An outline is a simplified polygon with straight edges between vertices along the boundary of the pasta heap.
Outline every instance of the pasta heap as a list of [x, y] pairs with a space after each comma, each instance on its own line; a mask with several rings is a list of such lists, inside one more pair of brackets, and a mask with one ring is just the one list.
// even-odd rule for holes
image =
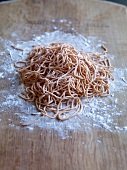
[[34, 47], [29, 53], [27, 57], [26, 61], [20, 61], [15, 63], [15, 67], [17, 67], [23, 83], [24, 84], [25, 92], [22, 92], [19, 96], [25, 100], [34, 102], [38, 111], [41, 112], [41, 116], [47, 116], [50, 118], [56, 118], [60, 120], [65, 120], [70, 118], [74, 116], [79, 113], [82, 109], [82, 103], [81, 98], [85, 97], [87, 99], [91, 98], [95, 96], [102, 96], [100, 97], [107, 96], [110, 92], [108, 82], [109, 78], [113, 79], [112, 73], [113, 69], [111, 65], [107, 56], [107, 51], [105, 50], [101, 55], [90, 52], [91, 53], [84, 53], [80, 51], [78, 52], [73, 46], [69, 44], [59, 43], [52, 43], [47, 46], [41, 46], [39, 45]]

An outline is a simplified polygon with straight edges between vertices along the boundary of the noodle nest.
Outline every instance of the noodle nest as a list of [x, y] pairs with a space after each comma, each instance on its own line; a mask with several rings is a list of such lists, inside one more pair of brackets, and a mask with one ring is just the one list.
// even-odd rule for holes
[[107, 96], [110, 92], [108, 83], [108, 79], [113, 79], [112, 73], [113, 69], [110, 63], [108, 58], [106, 48], [101, 54], [97, 54], [90, 52], [91, 53], [86, 53], [76, 50], [73, 46], [69, 44], [59, 43], [52, 43], [47, 46], [42, 46], [38, 45], [33, 48], [29, 53], [25, 61], [19, 61], [15, 63], [15, 67], [18, 68], [18, 71], [21, 76], [22, 83], [24, 84], [25, 91], [18, 95], [28, 101], [34, 102], [36, 107], [39, 112], [41, 112], [41, 116], [47, 116], [50, 118], [56, 118], [60, 120], [65, 120], [70, 118], [78, 114], [82, 109], [82, 103], [81, 99], [84, 97], [88, 100], [96, 96], [101, 96], [99, 97]]

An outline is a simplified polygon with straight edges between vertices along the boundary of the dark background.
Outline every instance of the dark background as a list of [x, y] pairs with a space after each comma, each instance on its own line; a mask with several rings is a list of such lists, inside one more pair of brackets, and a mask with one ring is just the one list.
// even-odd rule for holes
[[105, 1], [109, 1], [117, 3], [122, 4], [127, 6], [127, 0], [107, 0]]
[[[104, 1], [109, 1], [117, 3], [122, 4], [127, 6], [127, 0], [106, 0]], [[10, 1], [8, 0], [0, 0], [0, 2], [5, 1]]]

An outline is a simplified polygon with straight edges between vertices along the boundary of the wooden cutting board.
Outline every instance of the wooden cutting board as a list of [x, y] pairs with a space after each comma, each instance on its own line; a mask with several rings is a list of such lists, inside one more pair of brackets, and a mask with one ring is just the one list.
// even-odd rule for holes
[[[14, 127], [10, 127], [8, 121], [9, 116], [13, 121], [13, 122], [18, 124], [20, 121], [13, 114], [2, 113], [1, 111], [2, 118], [0, 122], [0, 169], [3, 170], [81, 170], [127, 170], [127, 131], [115, 132], [106, 131], [102, 128], [92, 128], [88, 131], [84, 131], [70, 132], [72, 138], [63, 139], [57, 135], [55, 131], [46, 130], [38, 128], [30, 132], [26, 128], [20, 127], [18, 130]], [[54, 19], [58, 20], [62, 19], [66, 19], [72, 22], [71, 27], [74, 27], [78, 32], [84, 36], [100, 37], [100, 39], [107, 42], [107, 47], [110, 53], [117, 57], [117, 60], [114, 59], [114, 63], [115, 67], [120, 67], [121, 62], [123, 68], [127, 68], [127, 17], [126, 8], [123, 6], [107, 2], [87, 0], [36, 0], [19, 0], [0, 4], [0, 37], [16, 42], [15, 37], [11, 33], [16, 32], [22, 41], [27, 41], [32, 38], [33, 34], [38, 35], [46, 31], [53, 31], [50, 25], [50, 21]], [[126, 106], [125, 120], [127, 115], [127, 108]], [[99, 138], [101, 135], [101, 142], [99, 142]], [[125, 91], [125, 92], [127, 96], [127, 91]]]

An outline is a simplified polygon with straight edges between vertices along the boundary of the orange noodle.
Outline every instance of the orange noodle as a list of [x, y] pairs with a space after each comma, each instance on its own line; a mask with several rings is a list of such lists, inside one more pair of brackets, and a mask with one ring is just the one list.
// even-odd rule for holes
[[[27, 101], [31, 101], [35, 103], [37, 110], [41, 112], [41, 116], [46, 116], [50, 118], [55, 118], [61, 120], [65, 120], [70, 118], [78, 114], [82, 109], [82, 103], [81, 99], [84, 97], [89, 100], [91, 98], [97, 96], [102, 96], [100, 97], [107, 96], [110, 92], [108, 82], [109, 78], [113, 79], [112, 73], [113, 69], [111, 65], [107, 56], [107, 50], [104, 46], [102, 47], [104, 50], [103, 55], [90, 52], [91, 53], [86, 53], [76, 50], [73, 46], [69, 44], [59, 43], [52, 43], [47, 46], [41, 46], [39, 45], [34, 47], [29, 53], [27, 57], [26, 61], [19, 61], [15, 63], [15, 67], [18, 68], [18, 71], [21, 76], [22, 81], [24, 85], [25, 91], [18, 95]], [[30, 123], [34, 123], [36, 120]]]

